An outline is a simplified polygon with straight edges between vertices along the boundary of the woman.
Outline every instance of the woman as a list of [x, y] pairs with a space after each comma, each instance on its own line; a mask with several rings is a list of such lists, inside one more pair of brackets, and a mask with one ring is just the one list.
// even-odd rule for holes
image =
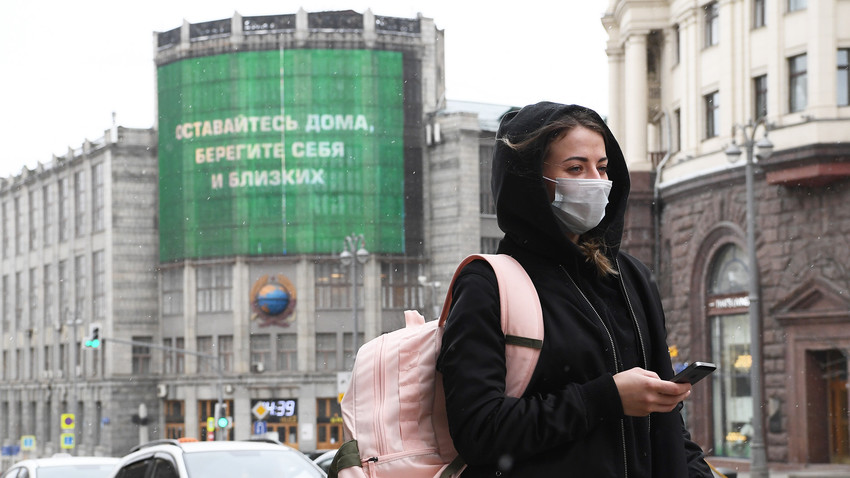
[[497, 252], [511, 255], [525, 268], [539, 293], [546, 336], [535, 372], [523, 398], [505, 397], [504, 337], [499, 324], [499, 299], [494, 272], [483, 260], [468, 264], [455, 283], [451, 308], [437, 365], [443, 376], [450, 429], [455, 446], [468, 466], [462, 476], [679, 477], [711, 477], [699, 446], [690, 441], [679, 414], [680, 402], [690, 394], [690, 385], [670, 382], [673, 371], [666, 343], [665, 321], [660, 299], [647, 267], [619, 249], [630, 183], [626, 163], [618, 144], [600, 117], [588, 108], [544, 102], [507, 114], [500, 127], [493, 163], [492, 182], [499, 226], [505, 233]]

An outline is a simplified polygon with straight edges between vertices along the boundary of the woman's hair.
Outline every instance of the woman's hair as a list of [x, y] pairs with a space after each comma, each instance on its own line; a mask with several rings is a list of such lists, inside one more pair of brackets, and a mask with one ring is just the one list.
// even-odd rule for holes
[[497, 139], [512, 149], [521, 154], [540, 150], [540, 154], [537, 158], [541, 163], [546, 154], [551, 143], [557, 138], [577, 126], [581, 126], [596, 132], [605, 137], [607, 129], [599, 121], [599, 117], [587, 109], [579, 108], [568, 112], [563, 116], [543, 125], [535, 130], [516, 138], [504, 136]]
[[[532, 159], [541, 163], [546, 156], [553, 141], [579, 125], [601, 134], [605, 139], [607, 130], [599, 121], [599, 117], [587, 109], [579, 108], [570, 111], [566, 114], [520, 137], [512, 138], [506, 135], [497, 139], [526, 159]], [[595, 266], [600, 276], [615, 275], [618, 273], [605, 253], [607, 248], [601, 238], [589, 237], [579, 237], [578, 246], [585, 256], [587, 261]], [[515, 168], [527, 174], [533, 171], [539, 176], [541, 169], [537, 164], [525, 164], [519, 168]]]

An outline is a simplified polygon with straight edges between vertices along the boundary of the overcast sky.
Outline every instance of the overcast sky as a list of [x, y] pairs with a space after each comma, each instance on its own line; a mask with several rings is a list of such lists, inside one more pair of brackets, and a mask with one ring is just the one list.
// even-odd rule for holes
[[86, 139], [99, 139], [111, 125], [113, 111], [120, 126], [148, 128], [154, 124], [155, 98], [155, 73], [153, 61], [153, 32], [168, 31], [181, 25], [184, 20], [195, 23], [231, 17], [235, 11], [244, 16], [295, 13], [300, 6], [309, 12], [336, 10], [372, 11], [378, 15], [414, 18], [419, 13], [434, 20], [437, 27], [445, 32], [446, 83], [448, 99], [520, 106], [542, 100], [583, 104], [607, 115], [607, 58], [604, 51], [607, 37], [600, 20], [608, 0], [527, 0], [515, 2], [486, 2], [474, 0], [401, 0], [288, 2], [259, 0], [206, 0], [202, 1], [156, 0], [134, 1], [96, 0], [62, 1], [5, 0], [4, 5], [4, 24], [0, 31], [0, 145], [0, 178], [19, 174], [23, 168], [50, 162], [53, 154], [64, 155], [70, 147], [79, 148]]

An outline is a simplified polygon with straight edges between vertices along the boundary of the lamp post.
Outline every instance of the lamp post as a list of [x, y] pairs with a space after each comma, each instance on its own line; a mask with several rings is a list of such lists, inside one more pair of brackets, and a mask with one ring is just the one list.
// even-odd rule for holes
[[339, 256], [341, 264], [346, 267], [350, 266], [351, 269], [350, 274], [352, 286], [353, 318], [353, 324], [352, 355], [356, 356], [358, 349], [358, 313], [357, 270], [357, 264], [364, 265], [368, 259], [369, 253], [365, 248], [365, 240], [362, 234], [357, 234], [353, 233], [344, 239], [344, 249]]
[[441, 284], [439, 281], [427, 281], [427, 277], [423, 275], [419, 275], [418, 280], [420, 286], [427, 287], [431, 287], [429, 306], [430, 304], [433, 316], [432, 318], [436, 318], [439, 317], [440, 313], [437, 308], [437, 291]]
[[[746, 239], [749, 267], [749, 320], [751, 364], [750, 376], [753, 412], [752, 425], [752, 439], [750, 444], [751, 458], [751, 477], [756, 478], [768, 478], [768, 473], [763, 424], [763, 402], [761, 378], [762, 359], [761, 352], [761, 330], [759, 288], [759, 278], [755, 246], [755, 205], [754, 182], [754, 148], [758, 146], [758, 159], [768, 159], [773, 152], [773, 145], [767, 137], [768, 125], [762, 117], [755, 122], [751, 120], [747, 124], [733, 126], [732, 142], [725, 151], [730, 162], [736, 162], [741, 154], [741, 150], [735, 143], [735, 137], [739, 131], [743, 134], [746, 151], [745, 176], [746, 184]], [[764, 128], [764, 136], [757, 143], [755, 139], [759, 125]]]

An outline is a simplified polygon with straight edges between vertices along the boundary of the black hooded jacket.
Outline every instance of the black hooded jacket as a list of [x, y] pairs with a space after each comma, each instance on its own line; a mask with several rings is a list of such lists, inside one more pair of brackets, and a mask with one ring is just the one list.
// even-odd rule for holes
[[[544, 344], [532, 379], [522, 398], [505, 397], [504, 337], [499, 322], [499, 298], [495, 275], [487, 263], [479, 261], [469, 264], [454, 283], [452, 304], [437, 365], [443, 377], [449, 423], [454, 445], [468, 465], [463, 477], [495, 476], [680, 477], [711, 477], [701, 449], [689, 439], [678, 410], [638, 418], [625, 416], [613, 375], [636, 366], [654, 371], [665, 380], [674, 374], [666, 343], [665, 321], [660, 298], [647, 267], [619, 249], [630, 185], [625, 159], [613, 135], [605, 128], [608, 175], [613, 184], [605, 216], [601, 223], [583, 236], [601, 238], [619, 275], [601, 279], [555, 216], [541, 176], [545, 142], [520, 154], [498, 141], [493, 161], [492, 184], [499, 225], [505, 234], [498, 251], [512, 256], [522, 264], [533, 281], [541, 301], [545, 331]], [[505, 116], [498, 135], [514, 141], [567, 112], [583, 107], [543, 102]]]

